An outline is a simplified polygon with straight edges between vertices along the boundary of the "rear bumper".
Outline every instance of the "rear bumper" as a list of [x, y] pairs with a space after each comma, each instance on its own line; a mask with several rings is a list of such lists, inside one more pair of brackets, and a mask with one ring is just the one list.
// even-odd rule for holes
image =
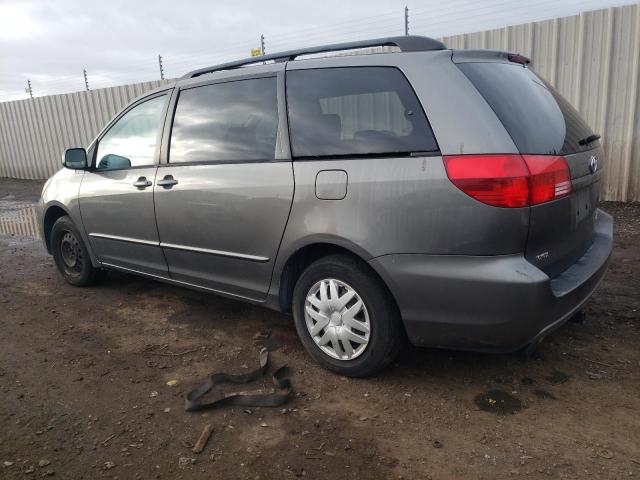
[[527, 261], [522, 254], [489, 257], [420, 255], [416, 254], [386, 255], [372, 259], [370, 263], [387, 283], [398, 304], [410, 341], [415, 345], [496, 352], [508, 352], [518, 350], [538, 340], [562, 324], [576, 312], [591, 295], [605, 274], [613, 244], [613, 221], [610, 215], [598, 209], [592, 245], [583, 257], [557, 277], [553, 279]]

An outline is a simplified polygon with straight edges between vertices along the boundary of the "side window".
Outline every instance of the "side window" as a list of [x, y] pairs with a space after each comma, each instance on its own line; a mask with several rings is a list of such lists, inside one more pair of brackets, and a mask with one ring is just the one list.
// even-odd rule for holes
[[276, 141], [278, 128], [277, 81], [275, 77], [241, 80], [192, 88], [181, 91], [178, 100], [172, 129], [169, 158], [170, 163], [221, 161], [250, 161], [271, 160], [275, 158]]
[[437, 144], [422, 107], [406, 78], [398, 69], [390, 67], [354, 67], [301, 70], [288, 72], [286, 81], [290, 131], [293, 155], [299, 157], [366, 155], [438, 151]]
[[161, 114], [166, 100], [166, 95], [162, 95], [143, 102], [130, 110], [117, 121], [100, 140], [98, 144], [96, 159], [96, 166], [97, 170], [120, 169], [138, 166], [150, 166], [155, 164], [156, 153], [160, 135], [162, 122]]

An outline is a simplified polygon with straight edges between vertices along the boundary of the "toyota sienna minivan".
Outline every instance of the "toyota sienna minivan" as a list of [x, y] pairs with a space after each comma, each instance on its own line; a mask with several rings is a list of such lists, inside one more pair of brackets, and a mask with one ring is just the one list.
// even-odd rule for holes
[[[369, 376], [390, 363], [406, 340], [421, 346], [508, 353], [534, 345], [578, 311], [603, 278], [612, 248], [612, 217], [597, 208], [604, 158], [599, 139], [570, 104], [529, 67], [529, 60], [519, 54], [482, 50], [451, 50], [435, 39], [407, 36], [290, 51], [204, 68], [138, 98], [122, 110], [87, 147], [66, 150], [62, 169], [45, 184], [40, 203], [40, 226], [45, 244], [65, 280], [76, 287], [94, 284], [111, 268], [292, 313], [300, 339], [310, 354], [324, 367], [348, 376]], [[391, 53], [318, 57], [321, 53], [379, 46], [396, 48]]]

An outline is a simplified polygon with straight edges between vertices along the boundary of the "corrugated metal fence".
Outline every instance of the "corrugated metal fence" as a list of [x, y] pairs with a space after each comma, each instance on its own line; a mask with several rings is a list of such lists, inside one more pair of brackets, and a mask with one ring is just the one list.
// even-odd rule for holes
[[108, 121], [123, 107], [132, 100], [146, 91], [156, 88], [170, 81], [166, 80], [140, 83], [110, 88], [41, 97], [32, 99], [0, 103], [0, 177], [35, 179], [47, 178], [61, 168], [61, 156], [65, 149], [76, 146], [87, 146]]
[[[603, 197], [608, 200], [640, 201], [640, 146], [638, 136], [640, 125], [639, 105], [640, 31], [640, 5], [627, 6], [585, 13], [575, 16], [444, 38], [445, 44], [451, 48], [484, 48], [514, 51], [530, 57], [534, 69], [558, 89], [582, 114], [595, 131], [602, 134], [607, 159]], [[67, 147], [87, 144], [110, 118], [126, 103], [143, 92], [162, 84], [158, 81], [105, 89], [10, 102], [0, 103], [0, 177], [46, 178], [59, 168], [61, 154]]]

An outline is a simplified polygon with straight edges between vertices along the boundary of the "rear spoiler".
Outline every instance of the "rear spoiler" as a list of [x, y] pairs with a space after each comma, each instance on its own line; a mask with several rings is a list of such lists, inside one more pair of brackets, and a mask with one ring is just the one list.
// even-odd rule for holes
[[474, 49], [470, 50], [452, 50], [452, 61], [455, 63], [490, 62], [509, 63], [516, 63], [525, 66], [530, 63], [530, 59], [522, 55], [503, 51], [479, 49]]

